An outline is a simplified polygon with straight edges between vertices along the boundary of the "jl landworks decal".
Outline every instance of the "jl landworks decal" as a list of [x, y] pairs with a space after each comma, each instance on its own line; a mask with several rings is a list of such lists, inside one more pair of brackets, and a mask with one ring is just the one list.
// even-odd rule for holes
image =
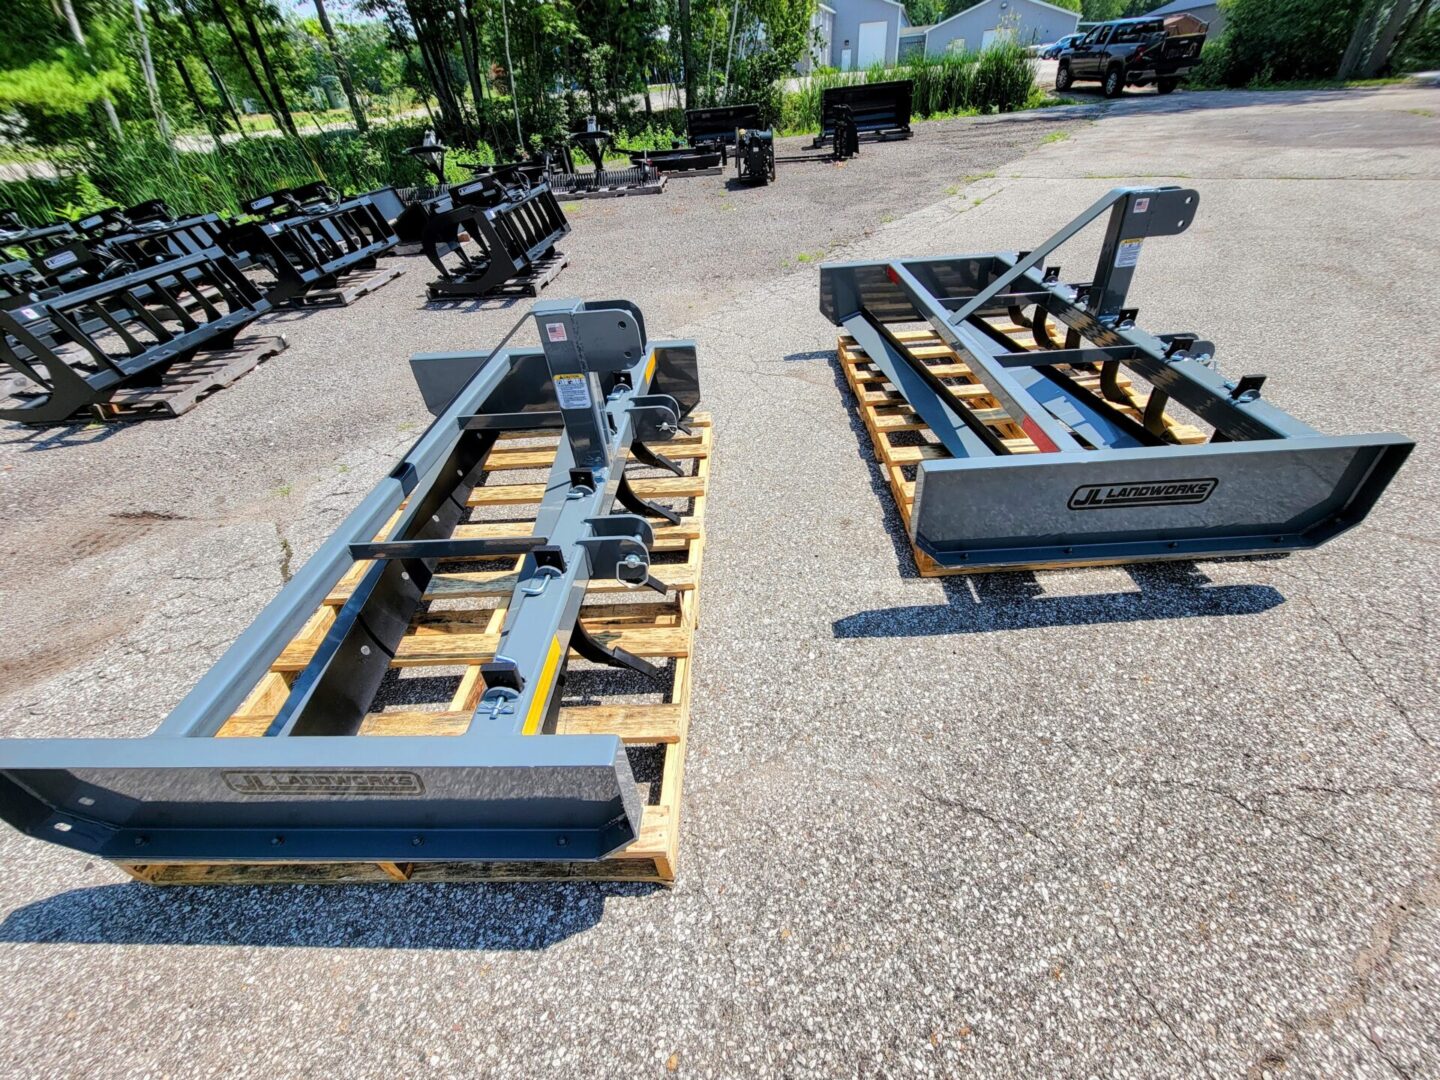
[[1206, 501], [1218, 485], [1218, 480], [1214, 478], [1135, 482], [1083, 485], [1072, 493], [1067, 506], [1073, 510], [1082, 510], [1145, 506], [1197, 504]]
[[424, 785], [417, 774], [407, 771], [252, 770], [236, 770], [223, 773], [226, 785], [237, 794], [272, 798], [278, 795], [321, 796], [391, 796], [412, 797], [424, 794]]

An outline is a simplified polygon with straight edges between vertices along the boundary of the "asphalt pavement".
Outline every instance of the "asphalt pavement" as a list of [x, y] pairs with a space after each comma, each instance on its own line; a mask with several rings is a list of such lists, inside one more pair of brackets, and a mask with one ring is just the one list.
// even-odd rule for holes
[[[695, 337], [716, 434], [678, 884], [153, 889], [80, 855], [0, 831], [0, 1069], [28, 1076], [1440, 1076], [1440, 936], [1436, 785], [1437, 391], [1440, 337], [1428, 292], [1440, 249], [1440, 90], [1407, 88], [1336, 93], [1135, 95], [1105, 106], [921, 125], [913, 141], [870, 146], [846, 166], [813, 162], [787, 142], [774, 188], [732, 189], [719, 177], [674, 181], [665, 196], [580, 204], [558, 294], [635, 299], [653, 335]], [[1194, 330], [1215, 341], [1226, 374], [1267, 373], [1266, 397], [1328, 434], [1403, 431], [1420, 445], [1367, 523], [1317, 551], [1289, 558], [919, 579], [833, 357], [835, 330], [817, 312], [818, 261], [1034, 247], [1111, 185], [1182, 182], [1201, 194], [1189, 232], [1147, 244], [1131, 296], [1148, 330]], [[403, 362], [411, 351], [484, 347], [521, 315], [523, 306], [423, 304], [424, 265], [407, 260], [405, 276], [351, 308], [276, 318], [292, 348], [176, 422], [31, 434], [1, 430], [0, 733], [140, 735], [150, 730], [427, 420]], [[1059, 258], [1069, 277], [1085, 277], [1095, 235]]]

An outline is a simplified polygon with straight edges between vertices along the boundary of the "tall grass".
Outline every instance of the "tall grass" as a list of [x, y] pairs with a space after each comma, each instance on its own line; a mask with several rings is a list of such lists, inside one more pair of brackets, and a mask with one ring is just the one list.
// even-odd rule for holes
[[[25, 221], [37, 224], [77, 216], [112, 205], [129, 205], [152, 198], [163, 198], [176, 212], [234, 214], [249, 197], [320, 178], [344, 192], [362, 192], [386, 185], [411, 186], [430, 182], [422, 164], [402, 150], [421, 141], [427, 123], [399, 121], [373, 127], [364, 134], [351, 130], [321, 131], [296, 138], [246, 137], [206, 151], [177, 151], [141, 129], [130, 131], [120, 149], [78, 149], [55, 161], [60, 177], [0, 182], [0, 207], [13, 207]], [[913, 56], [897, 66], [850, 73], [818, 68], [798, 89], [781, 95], [778, 129], [783, 134], [818, 133], [822, 92], [829, 87], [908, 78], [913, 81], [913, 115], [919, 119], [968, 113], [1007, 112], [1025, 108], [1034, 91], [1034, 63], [1019, 44], [1004, 41], [980, 53]], [[628, 149], [668, 147], [672, 131], [684, 130], [680, 110], [658, 110], [649, 118], [637, 112], [621, 125], [618, 143]], [[482, 143], [451, 158], [482, 162], [495, 162], [496, 153]]]
[[[61, 176], [0, 183], [0, 206], [11, 206], [26, 220], [37, 224], [79, 215], [111, 205], [127, 205], [158, 197], [181, 214], [209, 212], [237, 213], [243, 201], [269, 191], [320, 179], [345, 192], [360, 192], [386, 185], [409, 186], [431, 182], [420, 161], [403, 153], [404, 148], [421, 142], [424, 123], [391, 123], [362, 134], [346, 130], [303, 135], [299, 140], [275, 137], [245, 138], [204, 151], [176, 151], [158, 139], [131, 131], [121, 147], [101, 150], [80, 149], [54, 162]], [[495, 160], [492, 152], [483, 145], [462, 155], [473, 161]]]
[[870, 83], [908, 79], [913, 82], [912, 114], [920, 119], [961, 114], [1011, 112], [1027, 107], [1035, 86], [1035, 64], [1020, 44], [1005, 40], [979, 53], [946, 53], [936, 56], [913, 54], [893, 68], [878, 64], [860, 72], [839, 72], [832, 69], [819, 69], [797, 90], [783, 95], [780, 127], [783, 134], [805, 134], [819, 131], [822, 91], [834, 86], [863, 82]]

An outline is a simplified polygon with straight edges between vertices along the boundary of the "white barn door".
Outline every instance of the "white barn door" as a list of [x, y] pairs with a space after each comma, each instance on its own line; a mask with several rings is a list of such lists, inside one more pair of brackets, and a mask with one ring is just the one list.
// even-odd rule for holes
[[882, 63], [886, 60], [888, 23], [885, 21], [861, 22], [859, 28], [856, 67], [862, 69], [866, 68], [875, 63]]

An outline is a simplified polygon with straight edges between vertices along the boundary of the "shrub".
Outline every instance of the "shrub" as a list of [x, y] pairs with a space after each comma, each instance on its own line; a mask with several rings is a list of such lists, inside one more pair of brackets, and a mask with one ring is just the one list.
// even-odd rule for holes
[[1220, 48], [1204, 73], [1229, 86], [1242, 86], [1334, 78], [1359, 14], [1360, 0], [1230, 0], [1226, 7], [1227, 20]]

